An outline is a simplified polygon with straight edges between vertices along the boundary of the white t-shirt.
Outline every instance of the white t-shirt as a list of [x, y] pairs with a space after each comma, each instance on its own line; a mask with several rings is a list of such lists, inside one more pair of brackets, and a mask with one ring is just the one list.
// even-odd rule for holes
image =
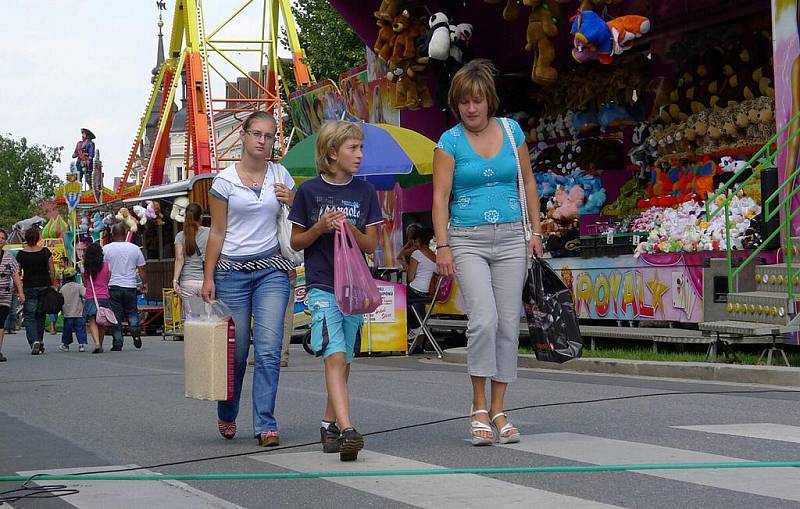
[[418, 262], [415, 276], [413, 281], [408, 285], [412, 288], [422, 293], [428, 293], [431, 280], [437, 268], [436, 264], [432, 261], [419, 250], [415, 250], [410, 257]]
[[108, 285], [126, 288], [136, 288], [136, 276], [137, 268], [145, 265], [145, 260], [140, 248], [129, 242], [111, 242], [103, 247], [104, 259], [109, 265], [111, 276]]
[[220, 172], [214, 179], [210, 193], [215, 197], [228, 203], [226, 232], [221, 254], [231, 256], [244, 256], [257, 254], [274, 248], [278, 245], [277, 232], [277, 222], [280, 206], [274, 191], [274, 183], [282, 183], [291, 189], [295, 187], [294, 181], [284, 166], [269, 161], [267, 172], [259, 195], [251, 188], [244, 185], [237, 174], [235, 164]]

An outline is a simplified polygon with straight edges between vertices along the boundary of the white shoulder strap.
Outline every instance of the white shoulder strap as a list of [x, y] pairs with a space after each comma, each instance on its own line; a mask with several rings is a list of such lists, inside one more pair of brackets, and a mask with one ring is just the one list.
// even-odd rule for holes
[[509, 140], [516, 163], [517, 169], [517, 178], [518, 192], [526, 243], [529, 242], [532, 236], [532, 232], [530, 220], [528, 213], [528, 207], [523, 176], [518, 152], [512, 132], [507, 118], [501, 117], [501, 123]]

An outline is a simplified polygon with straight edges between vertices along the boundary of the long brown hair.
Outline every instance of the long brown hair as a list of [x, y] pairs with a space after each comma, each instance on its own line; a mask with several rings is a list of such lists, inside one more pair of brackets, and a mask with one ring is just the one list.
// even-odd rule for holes
[[198, 230], [201, 225], [202, 207], [196, 203], [191, 203], [186, 207], [184, 229], [185, 240], [184, 244], [186, 255], [189, 256], [193, 256], [198, 249], [196, 240]]

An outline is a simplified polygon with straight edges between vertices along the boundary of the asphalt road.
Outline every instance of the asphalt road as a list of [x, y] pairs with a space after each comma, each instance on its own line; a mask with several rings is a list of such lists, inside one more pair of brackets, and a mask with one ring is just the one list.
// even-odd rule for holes
[[[7, 336], [3, 352], [10, 360], [0, 364], [0, 475], [153, 465], [232, 454], [237, 457], [147, 469], [151, 473], [188, 474], [513, 467], [622, 464], [800, 460], [800, 393], [758, 392], [747, 394], [684, 394], [680, 392], [763, 391], [766, 387], [523, 370], [508, 394], [508, 408], [539, 405], [509, 414], [524, 436], [518, 446], [473, 448], [467, 441], [467, 418], [366, 436], [366, 449], [355, 464], [340, 463], [337, 455], [323, 455], [318, 445], [263, 452], [252, 437], [249, 381], [245, 386], [237, 439], [225, 441], [217, 434], [215, 403], [184, 399], [182, 343], [145, 337], [144, 349], [96, 354], [57, 351], [57, 338], [48, 335], [46, 356], [30, 356], [22, 333]], [[451, 507], [656, 508], [697, 507], [711, 508], [800, 507], [800, 469], [776, 469], [660, 470], [633, 472], [475, 474], [310, 479], [161, 482], [72, 481], [61, 483], [77, 489], [79, 493], [58, 498], [15, 501], [12, 508], [239, 507]], [[427, 356], [356, 358], [351, 379], [353, 420], [362, 434], [467, 415], [470, 404], [464, 366], [442, 364]], [[282, 446], [316, 442], [325, 397], [321, 362], [293, 344], [289, 367], [282, 370], [277, 408]], [[578, 401], [666, 392], [676, 394], [584, 403]], [[20, 487], [18, 483], [0, 483], [0, 492]]]

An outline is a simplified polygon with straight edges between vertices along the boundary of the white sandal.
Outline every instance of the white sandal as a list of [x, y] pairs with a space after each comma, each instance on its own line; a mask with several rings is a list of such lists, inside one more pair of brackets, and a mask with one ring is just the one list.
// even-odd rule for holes
[[[499, 444], [519, 443], [520, 439], [520, 431], [509, 421], [507, 416], [503, 411], [490, 418], [496, 433]], [[506, 417], [507, 421], [503, 427], [498, 429], [495, 422], [500, 416]]]
[[[478, 409], [480, 410], [475, 410], [471, 409], [470, 417], [473, 417], [471, 421], [471, 427], [470, 431], [471, 437], [471, 442], [473, 446], [481, 446], [492, 445], [495, 440], [493, 428], [489, 425], [475, 419], [474, 416], [482, 414], [490, 415], [489, 414], [488, 410]], [[477, 434], [481, 432], [489, 432], [491, 435], [487, 438]]]

